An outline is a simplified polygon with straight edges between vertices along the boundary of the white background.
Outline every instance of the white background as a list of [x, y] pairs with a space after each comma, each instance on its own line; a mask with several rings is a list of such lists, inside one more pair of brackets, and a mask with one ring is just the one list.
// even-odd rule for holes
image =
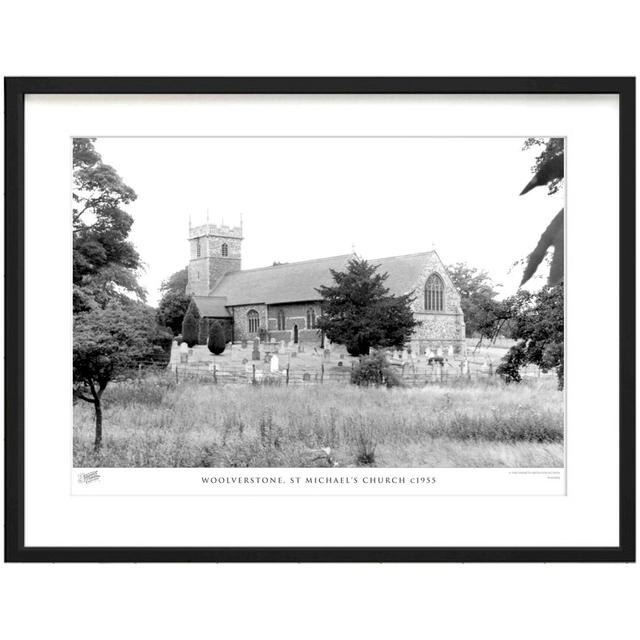
[[[618, 542], [618, 495], [617, 384], [617, 292], [615, 287], [618, 265], [617, 188], [618, 109], [616, 96], [238, 96], [27, 96], [25, 112], [25, 335], [34, 337], [42, 331], [42, 309], [50, 310], [46, 325], [57, 340], [47, 345], [46, 360], [57, 364], [57, 375], [41, 385], [43, 354], [40, 340], [28, 340], [25, 352], [25, 439], [25, 545], [158, 546], [615, 546]], [[71, 377], [71, 238], [65, 213], [70, 208], [70, 139], [76, 129], [104, 134], [235, 135], [259, 131], [266, 135], [391, 135], [514, 135], [524, 130], [537, 132], [555, 130], [566, 136], [568, 153], [566, 406], [568, 490], [566, 496], [548, 496], [547, 482], [540, 476], [541, 489], [532, 488], [527, 499], [513, 497], [513, 487], [478, 498], [466, 486], [464, 469], [450, 475], [458, 481], [454, 497], [343, 496], [338, 500], [267, 496], [233, 500], [218, 496], [178, 498], [162, 491], [162, 481], [171, 471], [149, 470], [105, 470], [104, 492], [120, 493], [122, 477], [131, 477], [129, 498], [120, 501], [105, 495], [82, 499], [69, 494], [71, 404], [68, 393]], [[611, 307], [598, 325], [580, 321], [594, 315], [592, 290], [607, 291]], [[606, 376], [594, 366], [594, 349], [600, 346], [604, 329], [611, 354]], [[599, 167], [598, 181], [594, 182], [591, 155], [594, 137], [607, 163]], [[147, 497], [149, 476], [156, 478], [161, 496]], [[350, 192], [348, 183], [331, 184], [340, 199]], [[178, 480], [196, 472], [180, 470]], [[47, 163], [41, 161], [41, 148], [47, 151]], [[600, 259], [594, 261], [594, 248], [599, 247]], [[366, 212], [354, 212], [364, 223]], [[506, 229], [501, 242], [510, 242]], [[517, 476], [504, 480], [515, 485]], [[270, 523], [257, 528], [256, 521]]]
[[[637, 22], [629, 2], [585, 3], [541, 2], [517, 6], [510, 2], [437, 4], [398, 2], [327, 2], [304, 9], [300, 2], [238, 3], [232, 11], [228, 3], [134, 3], [114, 1], [108, 4], [23, 2], [3, 11], [2, 64], [5, 75], [469, 75], [634, 75], [638, 73]], [[637, 627], [638, 566], [488, 566], [484, 565], [428, 566], [53, 566], [5, 566], [1, 567], [3, 622], [15, 638], [212, 637], [372, 637], [589, 638], [630, 636]]]

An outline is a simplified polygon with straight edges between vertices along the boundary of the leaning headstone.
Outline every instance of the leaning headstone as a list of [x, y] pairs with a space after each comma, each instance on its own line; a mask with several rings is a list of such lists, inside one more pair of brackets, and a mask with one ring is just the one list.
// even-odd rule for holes
[[260, 352], [259, 347], [260, 341], [259, 343], [259, 338], [255, 338], [253, 344], [252, 356], [252, 360], [260, 360]]
[[274, 354], [271, 358], [270, 361], [270, 369], [271, 373], [275, 373], [279, 372], [279, 360], [278, 356]]

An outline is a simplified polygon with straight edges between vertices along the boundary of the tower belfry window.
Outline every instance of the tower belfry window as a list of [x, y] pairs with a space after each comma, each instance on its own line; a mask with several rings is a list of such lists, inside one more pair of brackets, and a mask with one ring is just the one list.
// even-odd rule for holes
[[221, 247], [221, 253], [224, 257], [228, 256], [228, 247], [227, 243], [223, 243]]
[[199, 237], [196, 242], [196, 257], [201, 257], [201, 243]]

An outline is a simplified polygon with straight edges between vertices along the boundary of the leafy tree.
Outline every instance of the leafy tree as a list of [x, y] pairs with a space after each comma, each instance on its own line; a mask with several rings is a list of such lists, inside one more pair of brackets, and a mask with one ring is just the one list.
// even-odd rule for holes
[[512, 337], [518, 341], [509, 351], [497, 369], [497, 373], [504, 375], [506, 380], [517, 382], [521, 381], [520, 369], [527, 364], [535, 364], [545, 371], [555, 369], [558, 379], [558, 385], [561, 390], [564, 385], [564, 289], [562, 284], [551, 287], [547, 286], [535, 294], [522, 290], [507, 302], [511, 308]]
[[373, 265], [358, 257], [353, 257], [348, 263], [345, 271], [340, 272], [332, 269], [331, 273], [335, 284], [331, 286], [322, 286], [317, 289], [323, 299], [322, 314], [317, 323], [319, 329], [323, 331], [331, 341], [344, 344], [348, 352], [355, 356], [368, 354], [370, 347], [402, 347], [409, 338], [417, 325], [411, 307], [414, 298], [410, 295], [395, 296], [389, 294], [389, 290], [384, 284], [389, 274], [377, 273], [379, 265]]
[[209, 335], [207, 344], [209, 351], [215, 355], [219, 355], [223, 353], [226, 345], [224, 328], [218, 321], [214, 321], [210, 324], [209, 331]]
[[163, 294], [170, 292], [184, 294], [188, 283], [188, 268], [186, 267], [174, 273], [161, 283], [160, 290]]
[[188, 278], [187, 267], [171, 275], [168, 279], [163, 281], [160, 287], [162, 295], [158, 305], [157, 318], [160, 325], [169, 327], [174, 335], [178, 335], [181, 330], [183, 320], [191, 299], [185, 292]]
[[168, 327], [175, 336], [181, 332], [183, 320], [190, 302], [190, 297], [185, 294], [172, 292], [168, 292], [161, 297], [157, 311], [157, 320], [160, 325]]
[[[548, 284], [552, 286], [562, 282], [564, 277], [564, 209], [561, 209], [551, 221], [541, 236], [535, 248], [528, 257], [521, 284], [525, 284], [535, 273], [550, 248], [553, 247], [553, 257], [551, 262], [548, 280]], [[540, 138], [528, 138], [525, 142], [523, 148], [525, 150], [537, 145], [544, 145], [542, 152], [537, 156], [535, 165], [531, 168], [535, 174], [519, 195], [524, 195], [536, 187], [547, 185], [549, 195], [557, 192], [564, 178], [564, 138], [549, 138], [546, 142]]]
[[85, 311], [97, 305], [103, 307], [115, 300], [122, 300], [131, 292], [144, 301], [145, 293], [136, 281], [136, 271], [140, 266], [139, 256], [128, 237], [134, 219], [122, 208], [135, 200], [137, 196], [131, 187], [125, 184], [114, 168], [103, 163], [101, 156], [94, 148], [94, 138], [73, 138], [73, 207], [72, 211], [73, 233], [73, 293], [74, 311]]
[[190, 348], [194, 346], [198, 343], [200, 314], [193, 300], [189, 304], [188, 308], [183, 320], [182, 327], [182, 338]]
[[93, 404], [95, 412], [95, 449], [99, 450], [102, 444], [103, 426], [103, 411], [102, 396], [109, 382], [130, 374], [141, 365], [167, 365], [172, 336], [156, 324], [153, 310], [143, 304], [130, 301], [124, 304], [113, 304], [103, 308], [97, 307], [74, 316], [73, 351], [73, 397]]
[[482, 335], [485, 326], [490, 323], [500, 304], [494, 298], [498, 295], [493, 284], [486, 271], [475, 268], [463, 263], [456, 263], [447, 267], [450, 276], [461, 297], [461, 306], [464, 316], [467, 337], [472, 337], [478, 334]]

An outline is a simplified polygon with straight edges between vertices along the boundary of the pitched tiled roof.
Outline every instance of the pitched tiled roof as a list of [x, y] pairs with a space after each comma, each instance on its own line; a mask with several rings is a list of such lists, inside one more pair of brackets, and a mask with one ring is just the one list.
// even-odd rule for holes
[[226, 300], [224, 297], [212, 296], [194, 296], [193, 299], [200, 313], [201, 317], [214, 317], [216, 318], [231, 317], [226, 307]]
[[[329, 269], [343, 270], [351, 254], [332, 257], [235, 272], [225, 275], [212, 293], [217, 297], [226, 298], [226, 306], [263, 303], [271, 304], [310, 301], [320, 299], [316, 287], [333, 283]], [[380, 264], [379, 273], [388, 272], [389, 276], [385, 284], [393, 294], [401, 295], [409, 292], [424, 269], [433, 252], [423, 253], [369, 260], [373, 264]]]

